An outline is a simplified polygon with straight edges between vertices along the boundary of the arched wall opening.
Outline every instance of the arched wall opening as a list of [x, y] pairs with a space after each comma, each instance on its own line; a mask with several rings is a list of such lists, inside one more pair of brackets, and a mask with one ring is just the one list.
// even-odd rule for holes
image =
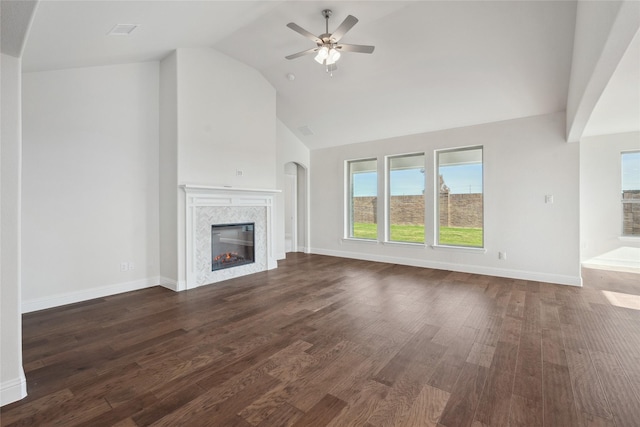
[[294, 252], [308, 252], [308, 196], [307, 192], [308, 182], [307, 168], [295, 162], [289, 162], [284, 165], [284, 201], [285, 245], [285, 253]]

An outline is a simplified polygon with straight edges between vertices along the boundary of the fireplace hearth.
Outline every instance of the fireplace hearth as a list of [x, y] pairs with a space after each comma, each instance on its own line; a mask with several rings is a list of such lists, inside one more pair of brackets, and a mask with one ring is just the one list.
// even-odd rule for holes
[[219, 270], [254, 263], [255, 261], [255, 223], [241, 223], [239, 224], [215, 224], [211, 226], [211, 249], [212, 258], [211, 271]]

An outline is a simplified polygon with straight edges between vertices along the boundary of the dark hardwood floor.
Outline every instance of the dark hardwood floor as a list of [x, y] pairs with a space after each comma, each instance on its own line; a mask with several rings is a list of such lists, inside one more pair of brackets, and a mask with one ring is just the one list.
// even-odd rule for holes
[[311, 255], [292, 254], [275, 270], [179, 293], [157, 287], [24, 315], [24, 362], [28, 385], [28, 398], [1, 408], [1, 426], [77, 425], [90, 426], [437, 426], [639, 426], [640, 420], [640, 283], [638, 275], [585, 269], [585, 288], [581, 288]]

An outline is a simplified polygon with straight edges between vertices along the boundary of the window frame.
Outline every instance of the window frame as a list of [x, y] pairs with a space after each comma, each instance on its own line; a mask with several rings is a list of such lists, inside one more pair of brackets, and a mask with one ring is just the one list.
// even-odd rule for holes
[[[434, 219], [433, 223], [434, 229], [434, 247], [456, 249], [461, 249], [475, 251], [482, 251], [486, 250], [485, 245], [485, 172], [485, 146], [481, 144], [479, 145], [472, 145], [460, 147], [448, 148], [434, 150], [434, 203]], [[440, 154], [463, 151], [477, 150], [481, 149], [482, 181], [482, 186], [481, 190], [482, 198], [482, 241], [481, 246], [459, 245], [444, 243], [440, 241], [440, 161]]]
[[625, 200], [623, 194], [625, 190], [623, 188], [624, 171], [623, 156], [627, 154], [636, 154], [640, 155], [640, 150], [628, 150], [624, 151], [621, 151], [620, 156], [620, 203], [621, 210], [620, 221], [620, 234], [622, 238], [629, 239], [640, 239], [640, 234], [625, 234], [625, 221], [624, 217], [625, 205], [629, 204], [631, 205], [636, 204], [640, 204], [640, 198], [636, 199], [631, 199]]
[[[423, 246], [427, 245], [427, 168], [427, 152], [416, 151], [408, 153], [389, 155], [385, 156], [385, 169], [384, 173], [385, 179], [384, 210], [385, 214], [384, 233], [384, 242], [387, 243], [403, 245], [414, 245]], [[391, 240], [391, 163], [392, 159], [407, 157], [415, 157], [418, 156], [423, 156], [423, 170], [424, 168], [423, 181], [424, 186], [423, 195], [423, 203], [424, 207], [423, 224], [424, 229], [422, 242], [414, 242], [398, 240]]]
[[379, 162], [377, 157], [364, 157], [361, 158], [345, 160], [344, 168], [345, 174], [345, 212], [344, 231], [343, 235], [345, 240], [352, 240], [366, 242], [378, 242], [380, 238], [378, 227], [379, 218], [376, 224], [376, 238], [370, 238], [358, 237], [353, 235], [354, 226], [353, 215], [353, 183], [351, 169], [351, 164], [361, 162], [374, 161], [376, 165], [375, 171], [376, 175], [376, 199], [379, 203]]

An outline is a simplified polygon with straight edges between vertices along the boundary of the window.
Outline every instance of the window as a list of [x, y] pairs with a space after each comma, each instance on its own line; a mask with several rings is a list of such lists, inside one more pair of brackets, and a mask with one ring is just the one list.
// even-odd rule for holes
[[349, 188], [348, 213], [348, 237], [364, 239], [377, 239], [377, 159], [365, 159], [367, 160], [348, 161], [348, 184]]
[[437, 151], [438, 195], [438, 214], [437, 241], [439, 245], [474, 247], [483, 247], [483, 147], [471, 147], [452, 150]]
[[623, 228], [622, 233], [626, 236], [640, 236], [640, 152], [629, 152], [621, 154], [622, 174], [622, 186]]
[[425, 185], [425, 165], [424, 154], [414, 154], [410, 155], [398, 156], [388, 158], [388, 181], [389, 185], [388, 214], [388, 235], [390, 241], [418, 243], [424, 243], [425, 239], [425, 201], [424, 197]]

